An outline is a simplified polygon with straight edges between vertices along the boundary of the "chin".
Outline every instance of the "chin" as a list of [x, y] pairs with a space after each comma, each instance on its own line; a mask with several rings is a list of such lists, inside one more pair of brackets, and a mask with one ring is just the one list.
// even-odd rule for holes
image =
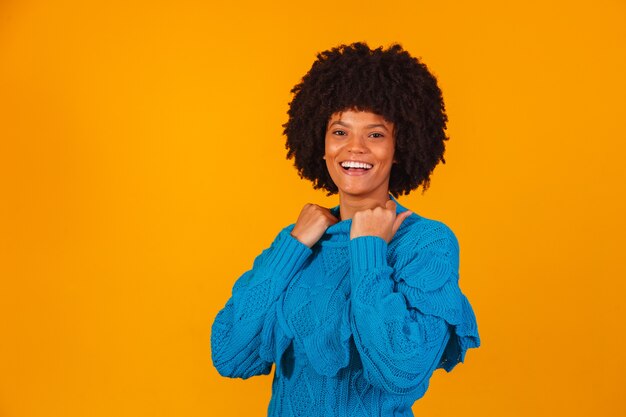
[[341, 194], [353, 196], [366, 197], [371, 195], [375, 193], [375, 190], [359, 188], [360, 187], [338, 187], [340, 195]]

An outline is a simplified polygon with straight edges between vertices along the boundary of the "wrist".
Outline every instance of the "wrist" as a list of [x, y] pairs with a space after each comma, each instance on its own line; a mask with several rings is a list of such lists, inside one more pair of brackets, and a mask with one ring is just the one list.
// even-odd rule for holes
[[308, 247], [309, 248], [311, 248], [315, 242], [312, 242], [311, 244], [310, 240], [304, 238], [298, 234], [293, 232], [290, 232], [291, 237], [292, 237], [302, 244]]
[[355, 272], [364, 272], [368, 270], [384, 268], [388, 266], [387, 259], [387, 242], [382, 238], [378, 236], [366, 236], [358, 236], [351, 240], [350, 245], [351, 270]]
[[384, 232], [378, 233], [380, 232], [372, 231], [352, 231], [351, 229], [350, 236], [350, 240], [351, 240], [363, 237], [376, 237], [382, 239], [387, 243], [391, 240], [386, 237]]
[[290, 276], [302, 267], [303, 264], [313, 251], [301, 242], [291, 236], [291, 233], [287, 234], [285, 228], [277, 237], [272, 244], [267, 256], [264, 267], [280, 275]]

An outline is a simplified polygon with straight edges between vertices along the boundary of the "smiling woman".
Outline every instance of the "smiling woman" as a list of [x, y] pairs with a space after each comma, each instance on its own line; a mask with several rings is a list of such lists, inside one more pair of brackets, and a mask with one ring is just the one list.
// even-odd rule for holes
[[295, 86], [285, 129], [289, 158], [293, 157], [300, 175], [312, 181], [314, 186], [339, 195], [339, 205], [331, 209], [306, 203], [295, 223], [283, 228], [270, 247], [257, 257], [252, 268], [235, 282], [231, 298], [217, 315], [212, 328], [212, 355], [214, 365], [223, 376], [246, 378], [275, 370], [269, 416], [412, 416], [411, 405], [425, 393], [430, 376], [438, 367], [449, 371], [464, 358], [467, 350], [480, 345], [473, 309], [458, 287], [459, 249], [455, 235], [444, 223], [422, 217], [401, 206], [394, 197], [423, 186], [426, 190], [433, 168], [443, 160], [446, 118], [440, 90], [427, 68], [398, 45], [372, 50], [362, 42], [322, 52], [300, 84]]

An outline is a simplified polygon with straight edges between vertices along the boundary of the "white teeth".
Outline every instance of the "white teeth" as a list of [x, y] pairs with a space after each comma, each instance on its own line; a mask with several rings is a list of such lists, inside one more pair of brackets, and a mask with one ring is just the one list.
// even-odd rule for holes
[[370, 169], [374, 166], [372, 165], [367, 163], [355, 161], [345, 161], [341, 163], [341, 166], [345, 168], [355, 168], [366, 169]]

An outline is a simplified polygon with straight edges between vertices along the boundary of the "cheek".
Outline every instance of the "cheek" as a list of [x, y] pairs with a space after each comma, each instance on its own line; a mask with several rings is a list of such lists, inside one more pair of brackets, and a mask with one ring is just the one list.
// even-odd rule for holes
[[333, 169], [332, 168], [332, 164], [330, 164], [327, 160], [326, 163], [326, 169], [328, 173], [331, 177], [331, 178], [334, 177]]
[[338, 147], [331, 142], [326, 141], [325, 144], [325, 154], [327, 161], [328, 159], [332, 159], [337, 156], [338, 151]]
[[325, 163], [328, 169], [330, 166], [330, 161], [332, 161], [333, 157], [332, 151], [329, 147], [327, 142], [326, 141], [325, 145], [323, 158]]
[[395, 148], [394, 146], [384, 145], [386, 146], [381, 146], [377, 151], [377, 156], [379, 160], [391, 163], [393, 162], [395, 153]]

